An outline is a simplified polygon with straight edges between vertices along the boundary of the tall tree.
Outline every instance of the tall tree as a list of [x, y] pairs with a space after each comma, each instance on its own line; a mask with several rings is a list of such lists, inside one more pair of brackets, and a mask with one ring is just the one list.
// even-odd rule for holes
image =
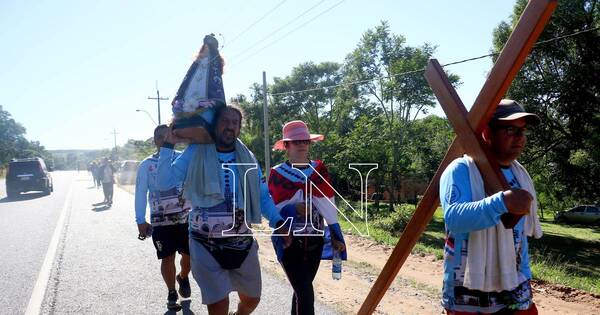
[[[600, 175], [600, 34], [597, 30], [555, 40], [550, 40], [564, 35], [600, 27], [600, 8], [597, 0], [570, 0], [560, 2], [549, 24], [540, 37], [541, 44], [536, 45], [529, 58], [513, 83], [508, 93], [508, 97], [523, 102], [527, 109], [537, 113], [542, 119], [542, 123], [529, 138], [530, 144], [522, 159], [527, 164], [543, 194], [547, 200], [572, 200], [572, 202], [598, 202], [600, 198], [600, 191], [597, 186]], [[494, 32], [494, 46], [497, 51], [503, 46], [527, 3], [525, 0], [518, 0], [514, 7], [514, 12], [509, 22], [501, 22]]]
[[[365, 32], [355, 50], [346, 57], [344, 68], [345, 80], [363, 82], [356, 87], [361, 106], [371, 110], [381, 112], [384, 118], [382, 128], [377, 131], [385, 134], [385, 143], [391, 151], [387, 163], [382, 170], [387, 174], [387, 187], [390, 192], [398, 191], [400, 184], [399, 175], [408, 171], [411, 158], [407, 153], [410, 125], [420, 114], [424, 114], [435, 105], [435, 98], [423, 75], [419, 70], [423, 70], [436, 48], [426, 43], [419, 47], [410, 47], [405, 44], [406, 40], [403, 36], [392, 34], [388, 23], [383, 21], [380, 25]], [[450, 80], [454, 83], [458, 82], [458, 77], [450, 74]], [[390, 208], [395, 201], [393, 192], [392, 197]]]
[[408, 154], [412, 157], [410, 169], [413, 174], [422, 179], [431, 179], [435, 173], [448, 148], [451, 143], [454, 136], [454, 132], [447, 119], [432, 115], [430, 115], [424, 118], [415, 120], [411, 125], [409, 142], [408, 147]]
[[[283, 122], [290, 120], [302, 118], [310, 126], [313, 131], [322, 133], [326, 135], [330, 132], [337, 119], [334, 113], [336, 88], [325, 88], [341, 83], [340, 64], [333, 62], [325, 62], [318, 64], [311, 62], [307, 62], [293, 68], [291, 74], [284, 78], [274, 78], [274, 83], [270, 88], [271, 93], [274, 94], [272, 101], [272, 105], [274, 121]], [[277, 95], [277, 93], [292, 91], [303, 91], [308, 89], [310, 91], [298, 93], [290, 93]]]
[[[402, 36], [392, 34], [387, 23], [383, 21], [379, 27], [366, 31], [356, 47], [346, 58], [343, 65], [332, 62], [315, 63], [307, 62], [293, 68], [290, 75], [275, 79], [269, 90], [271, 97], [269, 107], [271, 144], [281, 137], [281, 127], [286, 121], [300, 119], [308, 123], [312, 132], [324, 134], [326, 141], [314, 144], [311, 150], [312, 158], [327, 159], [336, 186], [347, 193], [357, 189], [359, 182], [354, 171], [348, 169], [348, 163], [370, 162], [379, 164], [379, 170], [372, 175], [378, 190], [385, 184], [385, 189], [392, 193], [398, 190], [401, 175], [417, 174], [424, 177], [431, 172], [432, 159], [438, 155], [438, 143], [444, 143], [448, 127], [442, 120], [430, 119], [413, 127], [413, 123], [435, 105], [435, 98], [421, 72], [436, 49], [428, 43], [418, 47], [407, 46]], [[255, 83], [251, 88], [251, 97], [236, 97], [247, 113], [247, 122], [242, 131], [242, 140], [250, 146], [260, 161], [264, 158], [263, 150], [264, 146], [262, 126], [263, 94], [262, 86]], [[276, 164], [284, 158], [280, 152], [272, 152], [273, 160]], [[424, 141], [420, 143], [410, 140], [415, 134]], [[442, 132], [440, 137], [424, 134], [428, 132]], [[456, 84], [458, 77], [450, 74], [451, 81]], [[428, 148], [423, 143], [431, 143], [436, 148]]]

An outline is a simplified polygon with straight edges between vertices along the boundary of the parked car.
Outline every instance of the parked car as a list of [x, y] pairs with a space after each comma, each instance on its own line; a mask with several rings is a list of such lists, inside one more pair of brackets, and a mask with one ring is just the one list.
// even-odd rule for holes
[[9, 162], [7, 170], [6, 183], [7, 196], [10, 198], [18, 195], [22, 192], [33, 191], [41, 191], [48, 195], [53, 191], [53, 185], [52, 178], [43, 159], [39, 158], [28, 158], [26, 159], [15, 159]]
[[133, 160], [124, 160], [121, 164], [118, 171], [117, 178], [118, 183], [124, 185], [131, 184], [135, 184], [136, 179], [137, 169], [140, 163], [139, 161]]
[[596, 224], [600, 225], [600, 207], [591, 205], [581, 205], [567, 210], [558, 212], [555, 216], [555, 221], [560, 222], [578, 223], [591, 224]]

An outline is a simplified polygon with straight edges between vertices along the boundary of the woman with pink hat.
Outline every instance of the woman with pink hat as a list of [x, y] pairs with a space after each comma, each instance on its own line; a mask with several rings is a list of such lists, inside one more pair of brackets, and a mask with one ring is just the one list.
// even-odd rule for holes
[[[283, 218], [293, 218], [292, 229], [295, 233], [292, 244], [285, 249], [280, 238], [273, 238], [273, 243], [280, 263], [285, 271], [294, 291], [291, 314], [314, 314], [314, 292], [312, 283], [316, 275], [321, 259], [332, 259], [332, 250], [341, 253], [342, 258], [346, 260], [346, 252], [342, 232], [337, 220], [337, 211], [334, 199], [334, 191], [330, 183], [329, 173], [321, 160], [310, 160], [309, 155], [311, 142], [323, 141], [324, 135], [310, 133], [306, 124], [302, 121], [297, 120], [286, 123], [283, 127], [283, 138], [275, 143], [273, 150], [285, 150], [288, 160], [274, 167], [270, 173], [269, 182], [269, 190], [273, 200]], [[313, 184], [319, 189], [311, 188]], [[322, 236], [325, 229], [326, 237]]]

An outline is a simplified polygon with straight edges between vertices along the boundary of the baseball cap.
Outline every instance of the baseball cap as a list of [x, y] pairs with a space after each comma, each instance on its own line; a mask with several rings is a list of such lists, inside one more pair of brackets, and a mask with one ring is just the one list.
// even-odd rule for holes
[[506, 121], [515, 120], [521, 118], [525, 118], [529, 125], [538, 125], [541, 121], [539, 117], [535, 114], [526, 112], [522, 105], [517, 102], [513, 100], [507, 99], [502, 99], [498, 105], [495, 112], [492, 117], [492, 121]]

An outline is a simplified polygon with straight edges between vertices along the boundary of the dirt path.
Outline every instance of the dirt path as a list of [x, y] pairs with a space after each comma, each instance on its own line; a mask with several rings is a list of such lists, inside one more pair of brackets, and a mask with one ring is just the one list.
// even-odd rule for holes
[[[346, 235], [349, 248], [349, 260], [344, 266], [344, 273], [341, 281], [331, 280], [330, 263], [323, 260], [315, 281], [316, 297], [322, 301], [335, 307], [344, 314], [356, 314], [380, 271], [390, 255], [392, 248], [358, 236]], [[378, 314], [444, 314], [439, 302], [442, 279], [442, 261], [437, 259], [433, 256], [410, 255], [396, 280], [385, 295], [376, 312]], [[600, 314], [600, 297], [580, 291], [555, 285], [550, 285], [539, 283], [534, 283], [534, 299], [541, 314]], [[259, 242], [262, 248], [260, 252], [262, 267], [273, 272], [283, 279], [285, 276], [277, 261], [269, 238], [259, 237]]]
[[[344, 314], [356, 314], [382, 268], [386, 262], [392, 250], [390, 246], [382, 245], [368, 239], [353, 235], [345, 235], [349, 251], [349, 261], [345, 262], [342, 280], [336, 281], [331, 279], [330, 262], [322, 261], [315, 283], [315, 292], [316, 298], [332, 306]], [[439, 301], [443, 275], [442, 261], [433, 256], [417, 255], [410, 255], [393, 284], [388, 290], [377, 309], [375, 314], [444, 314]], [[540, 314], [556, 314], [560, 315], [573, 314], [600, 314], [600, 296], [557, 285], [534, 282], [532, 286], [534, 291], [534, 299]], [[257, 237], [261, 248], [260, 252], [261, 266], [284, 280], [285, 274], [276, 259], [270, 239], [266, 237]], [[131, 193], [134, 191], [133, 186], [120, 186]], [[282, 307], [288, 308], [291, 298]], [[266, 224], [259, 228], [266, 229]]]

